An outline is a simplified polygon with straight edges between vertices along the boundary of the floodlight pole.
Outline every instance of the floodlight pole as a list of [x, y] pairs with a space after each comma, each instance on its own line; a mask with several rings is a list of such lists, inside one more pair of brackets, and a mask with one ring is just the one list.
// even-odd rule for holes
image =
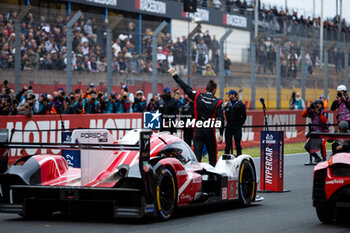
[[157, 38], [159, 33], [167, 26], [167, 22], [165, 21], [163, 21], [156, 29], [153, 33], [152, 36], [152, 94], [157, 94], [157, 76], [158, 72], [157, 67], [157, 51], [158, 43]]
[[66, 76], [66, 93], [68, 93], [72, 92], [72, 27], [75, 22], [80, 18], [83, 13], [79, 10], [71, 19], [67, 24], [67, 39], [66, 41], [67, 55]]

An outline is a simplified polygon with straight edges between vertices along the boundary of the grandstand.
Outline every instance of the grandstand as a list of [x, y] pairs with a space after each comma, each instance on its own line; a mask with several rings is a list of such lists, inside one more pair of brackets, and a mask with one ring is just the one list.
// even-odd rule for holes
[[[306, 91], [305, 100], [310, 103], [326, 90], [332, 100], [335, 86], [345, 82], [348, 75], [348, 64], [350, 32], [346, 22], [338, 16], [324, 21], [324, 48], [328, 49], [326, 55], [328, 62], [321, 61], [319, 40], [320, 30], [320, 18], [303, 17], [296, 12], [260, 5], [257, 21], [261, 38], [254, 44], [256, 57], [252, 57], [252, 46], [254, 26], [254, 1], [212, 0], [199, 0], [196, 13], [184, 13], [181, 1], [143, 0], [120, 1], [116, 0], [104, 1], [83, 1], [79, 0], [65, 1], [25, 1], [23, 5], [10, 0], [1, 2], [0, 9], [0, 72], [3, 80], [9, 80], [9, 87], [13, 88], [19, 71], [22, 85], [32, 85], [35, 94], [48, 93], [54, 94], [61, 87], [66, 88], [68, 55], [67, 54], [67, 24], [79, 9], [83, 14], [72, 26], [72, 77], [72, 90], [81, 89], [83, 93], [90, 83], [94, 83], [103, 93], [107, 92], [107, 70], [109, 59], [112, 65], [113, 91], [118, 96], [121, 90], [121, 85], [128, 84], [130, 92], [136, 93], [137, 89], [143, 89], [145, 97], [149, 100], [152, 94], [151, 78], [155, 66], [158, 72], [156, 91], [161, 94], [163, 87], [173, 85], [166, 72], [171, 65], [176, 66], [182, 77], [187, 77], [188, 69], [189, 50], [191, 50], [191, 77], [194, 87], [200, 89], [206, 84], [204, 80], [215, 79], [219, 82], [219, 74], [224, 72], [219, 68], [219, 58], [224, 56], [218, 52], [220, 39], [230, 28], [234, 30], [225, 41], [224, 51], [227, 55], [224, 69], [229, 71], [224, 78], [224, 91], [231, 88], [241, 90], [241, 97], [250, 108], [260, 108], [252, 105], [251, 77], [256, 75], [255, 98], [265, 97], [268, 108], [288, 108], [288, 102], [292, 90], [302, 92], [304, 79]], [[163, 20], [167, 23], [157, 37], [157, 54], [153, 53], [152, 35]], [[120, 19], [112, 30], [111, 55], [109, 57], [107, 46], [107, 27]], [[19, 67], [15, 67], [15, 38], [19, 39], [21, 52]], [[15, 34], [15, 24], [18, 17], [30, 4], [31, 8], [18, 23], [20, 27], [20, 34]], [[197, 26], [199, 21], [202, 29], [192, 37], [189, 49], [187, 35]], [[276, 78], [281, 79], [281, 99], [276, 98]], [[277, 74], [276, 51], [279, 50], [280, 74]], [[325, 77], [329, 85], [324, 87]], [[301, 54], [305, 50], [305, 59]], [[153, 63], [153, 57], [158, 64]]]

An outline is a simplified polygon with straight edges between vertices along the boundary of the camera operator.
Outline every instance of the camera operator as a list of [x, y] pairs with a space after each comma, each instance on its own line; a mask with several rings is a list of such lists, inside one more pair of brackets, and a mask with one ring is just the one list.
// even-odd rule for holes
[[167, 128], [163, 128], [163, 124], [161, 124], [161, 128], [160, 131], [170, 131], [171, 134], [176, 133], [176, 128], [169, 122], [174, 122], [176, 119], [177, 114], [179, 113], [179, 109], [177, 101], [171, 96], [171, 90], [169, 87], [165, 87], [162, 92], [164, 92], [159, 101], [159, 110], [162, 114], [163, 123], [169, 127]]
[[99, 106], [99, 102], [98, 102], [96, 93], [91, 93], [90, 96], [90, 98], [86, 99], [84, 108], [86, 113], [89, 114], [93, 114], [98, 113]]
[[84, 93], [83, 98], [83, 99], [87, 99], [91, 97], [89, 96], [93, 93], [96, 93], [96, 88], [94, 84], [95, 83], [90, 83], [89, 87], [88, 87], [86, 92]]
[[51, 114], [51, 107], [52, 107], [50, 102], [49, 102], [47, 98], [47, 94], [46, 93], [42, 93], [39, 98], [39, 109], [37, 113], [38, 115], [42, 115]]
[[108, 98], [105, 111], [107, 113], [121, 113], [123, 112], [123, 108], [121, 100], [119, 100], [116, 96], [116, 94], [111, 94]]
[[103, 91], [99, 90], [101, 91], [98, 92], [97, 99], [99, 103], [98, 113], [104, 113], [104, 112], [106, 108], [106, 103]]
[[3, 95], [1, 96], [0, 109], [0, 115], [8, 115], [10, 114], [11, 100], [8, 96]]
[[346, 122], [350, 123], [350, 98], [347, 94], [347, 89], [345, 85], [339, 85], [337, 88], [337, 95], [336, 100], [334, 100], [331, 106], [331, 110], [334, 111], [337, 109], [338, 109], [338, 113], [337, 118], [338, 122], [343, 121], [348, 121]]
[[18, 105], [17, 110], [18, 115], [26, 115], [30, 117], [34, 114], [34, 113], [35, 95], [31, 94], [27, 94], [27, 95], [26, 99], [24, 103], [22, 102]]
[[[187, 94], [184, 94], [184, 103], [182, 106], [181, 117], [181, 121], [182, 119], [185, 123], [187, 120], [191, 120], [194, 119], [194, 104], [192, 100], [192, 99], [189, 98]], [[187, 127], [183, 129], [183, 137], [185, 142], [191, 147], [193, 138], [194, 130], [194, 128], [187, 128]]]
[[136, 92], [136, 97], [134, 98], [134, 102], [132, 106], [132, 111], [135, 112], [144, 112], [144, 111], [146, 107], [147, 102], [146, 101], [144, 98], [143, 92], [141, 89]]
[[[310, 107], [305, 110], [304, 111], [301, 116], [306, 118], [307, 117], [311, 118], [312, 122], [311, 121], [312, 124], [311, 131], [316, 132], [328, 132], [328, 114], [324, 111], [323, 102], [321, 99], [319, 99], [312, 103], [311, 103]], [[310, 136], [306, 135], [308, 139], [305, 145], [305, 150], [309, 152], [310, 156], [310, 162], [305, 164], [306, 165], [312, 165], [312, 157], [314, 157], [316, 163], [320, 162], [325, 160], [327, 156], [326, 154], [326, 150], [325, 146], [326, 140], [320, 139], [312, 139], [312, 149], [311, 146], [311, 141], [308, 137]], [[321, 156], [314, 152], [314, 148], [322, 150], [321, 151]]]
[[64, 114], [74, 114], [75, 112], [75, 108], [74, 110], [76, 103], [77, 105], [75, 95], [72, 91], [65, 99], [64, 106], [64, 110], [65, 108]]
[[63, 89], [64, 88], [58, 88], [57, 92], [54, 92], [54, 97], [52, 103], [52, 105], [54, 109], [53, 111], [56, 111], [57, 114], [63, 114], [65, 111], [65, 93]]
[[238, 156], [242, 154], [241, 140], [242, 136], [242, 127], [246, 119], [246, 106], [238, 98], [238, 92], [232, 89], [226, 93], [229, 97], [229, 101], [226, 104], [224, 108], [227, 123], [225, 131], [225, 140], [226, 144], [225, 149], [225, 154], [233, 153], [232, 137], [234, 137], [236, 151]]

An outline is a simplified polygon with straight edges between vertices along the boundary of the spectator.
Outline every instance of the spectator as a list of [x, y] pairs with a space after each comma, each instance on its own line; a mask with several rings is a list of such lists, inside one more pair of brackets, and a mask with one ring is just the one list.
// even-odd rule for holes
[[264, 50], [264, 47], [261, 46], [258, 53], [258, 60], [259, 66], [258, 64], [258, 69], [257, 73], [260, 74], [261, 67], [263, 67], [264, 73], [265, 75], [266, 73], [266, 58], [267, 58], [266, 54]]
[[90, 98], [86, 98], [85, 101], [84, 107], [85, 111], [87, 114], [91, 114], [98, 113], [99, 107], [99, 102], [98, 102], [96, 93], [91, 93]]
[[178, 73], [181, 75], [184, 74], [184, 71], [186, 63], [186, 56], [184, 52], [182, 47], [179, 47], [178, 50], [174, 51], [174, 64]]
[[227, 56], [227, 54], [224, 54], [224, 76], [228, 77], [231, 76], [230, 73], [230, 69], [231, 61]]
[[202, 74], [204, 73], [207, 63], [208, 65], [209, 60], [208, 55], [205, 50], [206, 49], [197, 50], [197, 52], [195, 59], [195, 60], [197, 71], [197, 73]]

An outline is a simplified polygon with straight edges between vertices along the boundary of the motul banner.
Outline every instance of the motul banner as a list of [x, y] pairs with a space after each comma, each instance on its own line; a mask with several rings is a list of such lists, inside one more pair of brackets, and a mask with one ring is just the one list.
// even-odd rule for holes
[[[24, 116], [0, 116], [0, 129], [5, 128], [10, 130], [15, 129], [12, 138], [12, 142], [31, 142], [54, 143], [61, 142], [61, 124], [59, 115], [36, 115], [31, 118]], [[142, 113], [121, 113], [119, 114], [95, 114], [73, 115], [62, 115], [64, 125], [65, 129], [80, 128], [107, 128], [111, 129], [130, 128], [142, 128]], [[286, 126], [286, 125], [303, 124], [309, 123], [310, 119], [300, 117], [302, 111], [294, 110], [283, 110], [279, 111], [266, 111], [269, 125], [276, 125], [276, 127], [270, 127], [270, 131], [284, 131], [284, 139], [285, 143], [298, 142], [302, 142], [306, 141], [305, 134], [307, 127]], [[264, 125], [264, 119], [262, 111], [252, 110], [254, 111], [247, 111], [247, 119], [244, 125], [242, 139], [242, 148], [260, 145], [260, 132], [264, 129], [261, 127], [252, 127], [250, 126]], [[23, 155], [32, 155], [41, 151], [34, 149], [27, 149], [11, 149], [10, 154], [10, 164]], [[120, 139], [125, 134], [125, 130], [112, 130], [111, 132], [116, 139]], [[60, 154], [59, 150], [48, 151], [43, 149], [40, 153], [49, 153]], [[333, 124], [334, 112], [329, 112], [329, 122]], [[217, 149], [224, 149], [225, 143], [219, 144]], [[177, 130], [178, 135], [182, 137], [182, 130]], [[332, 127], [330, 130], [333, 131]]]
[[283, 192], [284, 163], [284, 131], [261, 131], [261, 143], [260, 176], [260, 190], [268, 191], [272, 191]]

